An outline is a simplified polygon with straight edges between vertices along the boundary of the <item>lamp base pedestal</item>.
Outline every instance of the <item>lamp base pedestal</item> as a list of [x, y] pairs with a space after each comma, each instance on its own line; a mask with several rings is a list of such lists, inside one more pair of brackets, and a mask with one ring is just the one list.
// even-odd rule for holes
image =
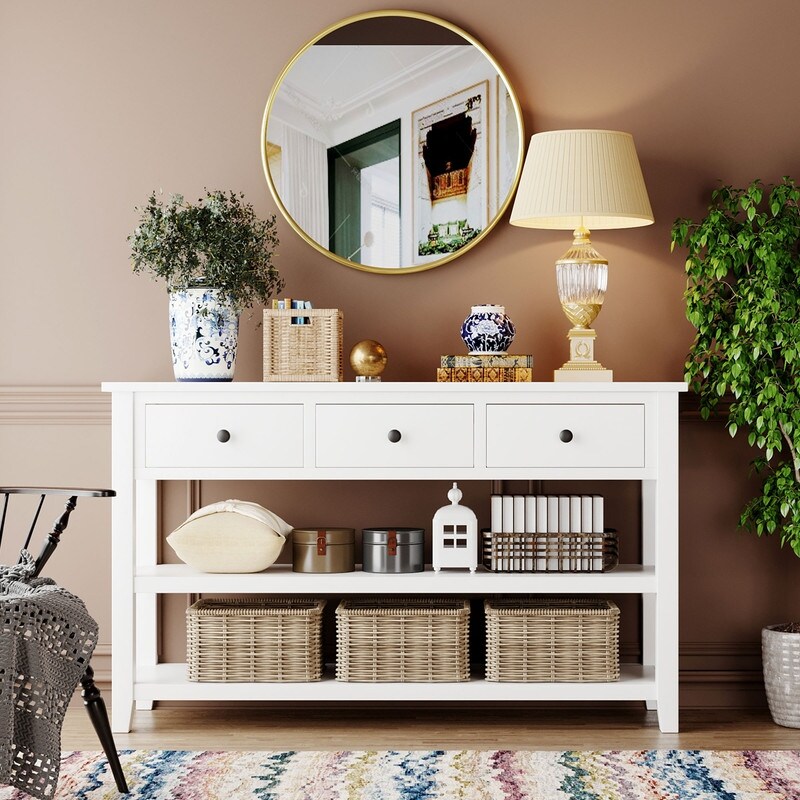
[[613, 382], [613, 370], [606, 369], [598, 362], [594, 360], [594, 341], [597, 332], [590, 328], [572, 328], [567, 335], [570, 342], [570, 360], [559, 369], [554, 371], [554, 382], [581, 382], [585, 381], [600, 382]]
[[613, 370], [604, 368], [597, 362], [592, 362], [598, 366], [594, 367], [587, 365], [573, 366], [569, 361], [560, 369], [554, 370], [554, 382], [613, 382]]

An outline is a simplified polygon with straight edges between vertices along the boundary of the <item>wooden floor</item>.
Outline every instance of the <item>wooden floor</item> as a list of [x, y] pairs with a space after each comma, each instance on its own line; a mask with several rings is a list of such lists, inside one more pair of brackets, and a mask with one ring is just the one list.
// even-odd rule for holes
[[[118, 749], [259, 750], [448, 749], [534, 749], [538, 750], [667, 749], [800, 749], [800, 731], [774, 725], [766, 710], [684, 711], [681, 715], [681, 734], [661, 734], [655, 713], [636, 707], [612, 708], [480, 707], [468, 708], [385, 705], [378, 707], [299, 707], [286, 704], [266, 707], [216, 708], [167, 707], [135, 712], [133, 733], [115, 735]], [[99, 745], [82, 706], [70, 707], [63, 730], [62, 750], [98, 750]]]

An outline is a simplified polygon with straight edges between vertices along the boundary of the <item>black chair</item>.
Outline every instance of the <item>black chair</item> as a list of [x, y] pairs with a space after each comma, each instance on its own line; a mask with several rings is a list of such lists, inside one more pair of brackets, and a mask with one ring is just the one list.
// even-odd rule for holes
[[[2, 543], [10, 495], [40, 495], [23, 548], [28, 550], [46, 497], [52, 495], [68, 496], [63, 513], [58, 518], [49, 532], [35, 563], [34, 577], [39, 576], [59, 543], [61, 535], [67, 527], [70, 515], [76, 506], [78, 497], [114, 497], [116, 493], [108, 489], [83, 489], [28, 487], [0, 487], [0, 495], [4, 495], [0, 525], [0, 547]], [[118, 789], [123, 794], [130, 793], [123, 773], [110, 725], [105, 703], [99, 690], [94, 683], [94, 671], [88, 664], [81, 681], [83, 701], [106, 756]]]

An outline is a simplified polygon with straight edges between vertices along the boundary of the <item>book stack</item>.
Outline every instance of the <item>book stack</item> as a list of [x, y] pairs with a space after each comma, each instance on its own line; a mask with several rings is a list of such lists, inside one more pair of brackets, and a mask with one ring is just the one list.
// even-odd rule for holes
[[[272, 299], [272, 310], [278, 310], [310, 309], [313, 307], [311, 301], [288, 298], [282, 299]], [[311, 324], [310, 318], [303, 316], [292, 316], [289, 324], [298, 325], [306, 325]]]
[[468, 355], [443, 355], [437, 373], [437, 382], [532, 382], [533, 359], [532, 355], [496, 354], [470, 354]]
[[[565, 544], [569, 544], [571, 535], [579, 534], [583, 535], [592, 534], [602, 536], [604, 532], [604, 498], [600, 495], [491, 495], [491, 533], [545, 534], [552, 535], [555, 539], [566, 537]], [[566, 554], [561, 559], [553, 555], [553, 551], [547, 550], [547, 555], [537, 558], [537, 563], [523, 563], [510, 565], [512, 570], [554, 571], [575, 569], [594, 571], [602, 570], [602, 552], [594, 553], [583, 558], [584, 563], [576, 565], [570, 563]], [[571, 548], [565, 547], [565, 553]]]

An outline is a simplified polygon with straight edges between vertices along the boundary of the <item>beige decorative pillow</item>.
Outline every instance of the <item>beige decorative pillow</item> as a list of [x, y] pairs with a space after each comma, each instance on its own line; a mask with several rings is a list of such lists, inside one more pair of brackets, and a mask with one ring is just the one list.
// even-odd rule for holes
[[260, 572], [275, 562], [292, 527], [279, 517], [258, 504], [235, 500], [229, 500], [203, 507], [193, 514], [167, 537], [167, 541], [181, 560], [200, 571], [212, 573], [245, 573]]

